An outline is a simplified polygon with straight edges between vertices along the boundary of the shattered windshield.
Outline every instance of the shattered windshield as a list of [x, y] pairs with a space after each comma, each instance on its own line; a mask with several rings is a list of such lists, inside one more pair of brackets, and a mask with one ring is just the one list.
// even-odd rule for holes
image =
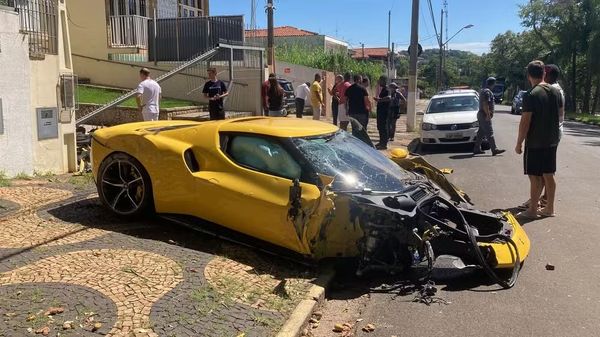
[[358, 190], [369, 189], [375, 191], [383, 191], [387, 192], [396, 191], [400, 192], [405, 190], [406, 186], [403, 180], [411, 178], [408, 173], [382, 154], [346, 132], [340, 131], [334, 134], [319, 137], [295, 138], [291, 140], [313, 167], [317, 173], [334, 177], [333, 190]]

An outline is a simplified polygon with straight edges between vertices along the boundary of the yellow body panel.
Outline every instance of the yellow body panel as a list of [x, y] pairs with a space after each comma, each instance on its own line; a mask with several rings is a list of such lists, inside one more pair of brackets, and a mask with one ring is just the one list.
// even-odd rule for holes
[[[513, 215], [509, 212], [505, 212], [504, 214], [513, 228], [513, 234], [511, 238], [515, 243], [518, 250], [520, 262], [523, 262], [528, 255], [530, 250], [530, 241], [526, 233]], [[516, 255], [512, 246], [501, 243], [488, 244], [480, 243], [480, 246], [490, 246], [494, 251], [497, 262], [496, 268], [512, 268], [515, 263]]]
[[[290, 187], [294, 184], [291, 180], [247, 169], [235, 163], [220, 149], [219, 132], [242, 133], [252, 133], [282, 138], [316, 136], [335, 132], [339, 129], [331, 124], [309, 120], [285, 118], [248, 117], [239, 119], [207, 122], [175, 121], [158, 121], [126, 124], [94, 131], [92, 151], [93, 174], [97, 179], [101, 162], [114, 152], [123, 152], [136, 158], [147, 172], [151, 180], [154, 204], [157, 213], [185, 214], [195, 216], [313, 258], [339, 257], [349, 257], [358, 255], [357, 242], [364, 236], [359, 224], [351, 222], [349, 197], [332, 193], [328, 189], [320, 190], [314, 185], [301, 183], [301, 218], [291, 219], [288, 215], [291, 204], [289, 199]], [[529, 253], [529, 241], [524, 231], [511, 215], [507, 215], [515, 230], [513, 239], [518, 243], [521, 260]], [[417, 157], [412, 157], [401, 151], [392, 153], [393, 160], [406, 169], [430, 167]], [[498, 258], [498, 267], [511, 266], [510, 250], [504, 245], [492, 245]], [[200, 168], [200, 172], [191, 172], [185, 163], [183, 154], [188, 149], [192, 150]], [[443, 174], [431, 171], [431, 178], [444, 188], [453, 189], [455, 197], [462, 195], [452, 184], [440, 180]]]

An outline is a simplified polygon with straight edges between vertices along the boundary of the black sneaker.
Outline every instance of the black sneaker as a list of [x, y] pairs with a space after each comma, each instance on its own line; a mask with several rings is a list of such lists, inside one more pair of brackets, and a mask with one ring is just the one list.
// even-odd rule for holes
[[503, 149], [494, 149], [496, 150], [492, 150], [492, 155], [495, 156], [499, 154], [501, 154], [507, 151]]
[[385, 150], [387, 149], [387, 145], [385, 145], [377, 144], [376, 147], [377, 150]]

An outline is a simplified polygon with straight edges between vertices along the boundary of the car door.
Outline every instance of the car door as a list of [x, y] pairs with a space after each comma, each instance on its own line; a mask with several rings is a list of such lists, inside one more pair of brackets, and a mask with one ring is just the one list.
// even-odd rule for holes
[[[229, 164], [222, 172], [206, 172], [198, 177], [206, 176], [206, 183], [203, 187], [204, 191], [214, 195], [212, 209], [208, 211], [212, 220], [224, 226], [251, 236], [303, 254], [310, 254], [308, 246], [303, 240], [305, 227], [294, 225], [293, 208], [312, 209], [321, 195], [317, 185], [302, 182], [302, 167], [276, 138], [247, 134], [223, 135], [225, 144], [222, 149]], [[290, 196], [295, 190], [300, 192], [300, 205], [294, 205]]]

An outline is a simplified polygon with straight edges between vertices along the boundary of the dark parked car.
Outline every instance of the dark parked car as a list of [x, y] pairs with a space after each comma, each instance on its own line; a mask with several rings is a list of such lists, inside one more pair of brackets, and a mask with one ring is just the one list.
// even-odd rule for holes
[[295, 99], [294, 88], [291, 82], [285, 79], [280, 78], [278, 81], [284, 91], [284, 107], [288, 113], [292, 110], [295, 109]]
[[523, 95], [528, 91], [520, 90], [522, 91], [518, 91], [518, 92], [513, 99], [512, 107], [511, 110], [511, 114], [521, 114], [522, 110]]

